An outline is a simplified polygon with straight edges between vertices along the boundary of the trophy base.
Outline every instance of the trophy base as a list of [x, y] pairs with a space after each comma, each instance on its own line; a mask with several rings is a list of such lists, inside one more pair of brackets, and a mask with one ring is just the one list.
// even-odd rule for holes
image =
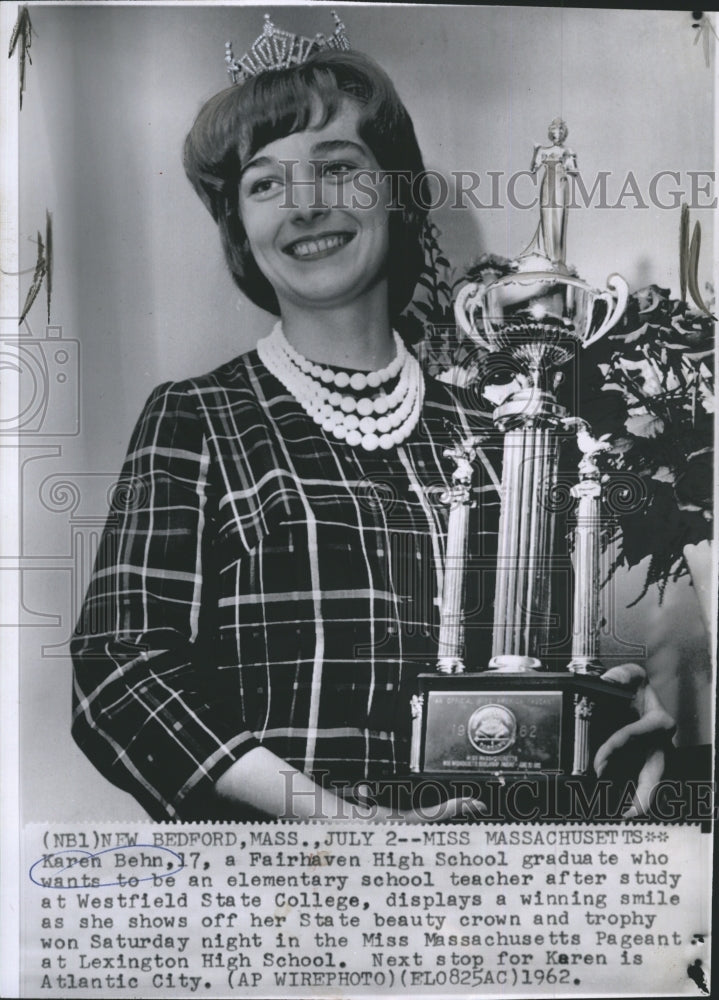
[[455, 675], [422, 674], [418, 677], [419, 693], [413, 700], [413, 724], [410, 768], [413, 773], [435, 778], [464, 775], [510, 781], [540, 775], [587, 777], [593, 774], [592, 763], [597, 750], [612, 733], [638, 717], [632, 706], [632, 691], [606, 683], [592, 674], [488, 671]]

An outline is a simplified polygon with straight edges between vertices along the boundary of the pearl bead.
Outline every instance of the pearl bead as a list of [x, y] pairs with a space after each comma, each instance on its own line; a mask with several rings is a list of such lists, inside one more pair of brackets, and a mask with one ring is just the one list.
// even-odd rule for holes
[[391, 414], [389, 414], [389, 418], [390, 422], [392, 428], [396, 428], [397, 426], [401, 425], [407, 414], [404, 412], [402, 412], [399, 408]]
[[379, 445], [379, 439], [373, 432], [365, 435], [361, 438], [361, 443], [363, 448], [368, 451], [375, 451]]
[[[352, 447], [362, 446], [366, 451], [387, 450], [407, 439], [419, 421], [424, 393], [424, 382], [418, 361], [407, 350], [397, 333], [392, 331], [397, 355], [384, 370], [372, 372], [338, 372], [302, 357], [285, 339], [279, 321], [270, 335], [259, 342], [257, 350], [263, 364], [282, 384], [312, 420], [339, 441], [345, 441]], [[381, 391], [375, 399], [368, 393], [359, 398], [336, 391], [348, 387], [359, 394], [368, 388]], [[380, 386], [399, 375], [391, 392], [383, 392]]]

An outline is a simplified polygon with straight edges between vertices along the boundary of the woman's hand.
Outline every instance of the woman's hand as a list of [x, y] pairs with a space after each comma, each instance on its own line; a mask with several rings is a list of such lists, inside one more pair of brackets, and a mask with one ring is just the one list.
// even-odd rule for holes
[[637, 664], [631, 663], [611, 668], [602, 675], [603, 681], [628, 687], [634, 690], [633, 706], [640, 718], [615, 732], [598, 750], [594, 759], [594, 769], [599, 779], [609, 763], [617, 757], [621, 751], [639, 743], [646, 745], [646, 758], [638, 776], [636, 792], [631, 805], [622, 815], [624, 819], [640, 817], [648, 813], [655, 788], [664, 771], [666, 750], [676, 729], [675, 721], [662, 706], [656, 693], [647, 679], [646, 670]]
[[403, 811], [399, 817], [400, 821], [408, 824], [431, 823], [442, 823], [457, 819], [467, 820], [483, 818], [489, 810], [479, 799], [468, 797], [455, 797], [438, 804], [433, 810], [417, 810], [413, 809]]
[[458, 819], [466, 820], [483, 818], [488, 812], [487, 808], [479, 799], [468, 796], [454, 797], [425, 808], [395, 809], [379, 805], [373, 802], [369, 785], [366, 789], [360, 784], [353, 789], [353, 798], [355, 803], [352, 807], [352, 818], [362, 822], [379, 822], [396, 821], [413, 825], [423, 823], [443, 823]]

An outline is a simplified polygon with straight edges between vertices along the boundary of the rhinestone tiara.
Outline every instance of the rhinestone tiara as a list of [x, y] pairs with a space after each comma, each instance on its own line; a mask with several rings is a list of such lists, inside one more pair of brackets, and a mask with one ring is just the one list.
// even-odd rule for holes
[[345, 26], [334, 10], [331, 12], [336, 25], [333, 34], [328, 37], [320, 33], [311, 38], [282, 30], [273, 23], [269, 14], [264, 15], [263, 32], [252, 44], [249, 50], [237, 60], [234, 56], [231, 42], [227, 42], [225, 48], [225, 60], [232, 84], [243, 83], [252, 77], [264, 72], [278, 70], [303, 63], [313, 54], [324, 49], [349, 50], [350, 46]]

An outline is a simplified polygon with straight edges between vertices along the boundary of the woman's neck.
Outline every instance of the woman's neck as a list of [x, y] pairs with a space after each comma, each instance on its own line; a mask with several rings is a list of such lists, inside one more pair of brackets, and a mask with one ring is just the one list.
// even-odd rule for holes
[[282, 309], [283, 332], [290, 344], [301, 354], [308, 359], [333, 366], [370, 371], [382, 369], [394, 358], [395, 350], [386, 302], [380, 302], [374, 309], [372, 302], [363, 301], [360, 309], [356, 303], [332, 309], [306, 310], [290, 306]]

